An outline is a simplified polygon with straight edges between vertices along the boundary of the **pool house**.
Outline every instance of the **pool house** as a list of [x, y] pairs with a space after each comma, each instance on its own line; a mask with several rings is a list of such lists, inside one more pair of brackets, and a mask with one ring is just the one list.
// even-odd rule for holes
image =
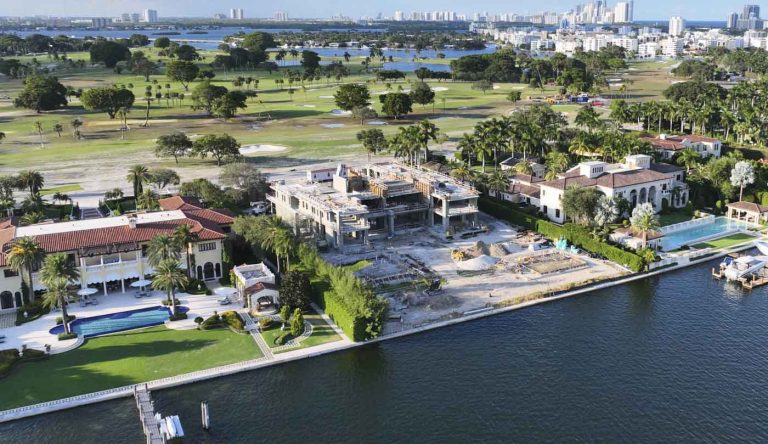
[[726, 214], [728, 218], [750, 223], [757, 224], [763, 223], [768, 221], [768, 207], [752, 202], [739, 201], [737, 202], [727, 204], [727, 210]]

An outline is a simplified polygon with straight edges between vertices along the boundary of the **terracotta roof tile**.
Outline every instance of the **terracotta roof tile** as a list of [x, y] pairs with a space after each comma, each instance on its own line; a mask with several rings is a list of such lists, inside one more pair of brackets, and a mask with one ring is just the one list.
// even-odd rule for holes
[[739, 210], [752, 212], [763, 213], [768, 212], [768, 207], [751, 202], [741, 201], [736, 202], [727, 204], [727, 207]]

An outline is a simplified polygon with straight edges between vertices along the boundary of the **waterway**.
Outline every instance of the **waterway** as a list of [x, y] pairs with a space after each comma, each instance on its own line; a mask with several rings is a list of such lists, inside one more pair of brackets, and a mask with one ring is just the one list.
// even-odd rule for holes
[[[152, 393], [159, 412], [180, 414], [191, 442], [477, 442], [583, 441], [620, 442], [665, 442], [696, 441], [719, 442], [765, 441], [768, 436], [768, 346], [768, 288], [749, 293], [710, 278], [709, 272], [715, 261], [601, 291], [373, 345], [183, 387]], [[139, 424], [132, 401], [124, 400], [0, 425], [0, 442], [102, 442], [105, 436], [97, 427], [109, 430], [110, 442], [138, 442]], [[209, 400], [213, 431], [203, 432], [200, 426], [199, 401]]]

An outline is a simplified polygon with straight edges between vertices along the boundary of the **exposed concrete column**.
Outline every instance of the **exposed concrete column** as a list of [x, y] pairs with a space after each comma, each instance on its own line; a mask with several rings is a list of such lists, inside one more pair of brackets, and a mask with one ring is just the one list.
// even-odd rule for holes
[[443, 224], [443, 228], [447, 230], [450, 225], [450, 218], [448, 214], [448, 199], [443, 199], [442, 202]]
[[387, 215], [387, 219], [388, 231], [390, 236], [394, 236], [395, 234], [395, 216], [394, 211], [390, 210]]

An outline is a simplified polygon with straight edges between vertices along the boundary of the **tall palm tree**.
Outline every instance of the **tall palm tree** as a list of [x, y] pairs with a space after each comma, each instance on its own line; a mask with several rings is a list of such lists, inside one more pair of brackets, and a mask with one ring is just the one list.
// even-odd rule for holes
[[469, 179], [471, 175], [471, 170], [463, 163], [455, 168], [450, 172], [451, 176], [461, 181], [462, 183]]
[[691, 169], [696, 167], [701, 157], [700, 154], [691, 148], [685, 148], [680, 154], [677, 159], [677, 163], [686, 167], [686, 174], [690, 173]]
[[17, 182], [20, 189], [25, 189], [29, 190], [30, 196], [36, 196], [45, 184], [45, 180], [41, 173], [33, 170], [22, 170], [17, 176]]
[[165, 291], [166, 292], [172, 313], [176, 313], [176, 303], [175, 292], [177, 288], [185, 288], [189, 281], [189, 278], [181, 268], [179, 261], [172, 258], [161, 261], [155, 268], [154, 276], [152, 282], [152, 287], [157, 290]]
[[185, 255], [187, 274], [191, 277], [191, 262], [190, 243], [194, 242], [198, 237], [197, 233], [193, 232], [191, 225], [187, 224], [183, 224], [178, 226], [177, 226], [174, 232], [174, 237], [179, 245], [183, 250]]
[[34, 300], [34, 286], [32, 276], [33, 268], [39, 264], [44, 255], [44, 251], [33, 237], [21, 237], [13, 242], [6, 256], [6, 260], [10, 267], [19, 273], [22, 273], [26, 271], [30, 300]]
[[488, 189], [497, 197], [501, 197], [499, 193], [507, 191], [509, 188], [510, 183], [509, 179], [507, 175], [504, 171], [499, 170], [495, 170], [490, 176], [488, 182]]
[[80, 138], [80, 129], [83, 125], [83, 123], [81, 119], [75, 118], [70, 123], [70, 125], [73, 131], [73, 138], [76, 139], [76, 140]]
[[132, 183], [135, 198], [138, 198], [143, 191], [143, 185], [150, 180], [149, 171], [147, 167], [142, 165], [136, 164], [131, 167], [127, 176], [127, 180]]
[[429, 141], [437, 141], [439, 130], [436, 126], [427, 119], [422, 119], [416, 126], [417, 130], [416, 132], [417, 136], [416, 138], [424, 152], [424, 160], [426, 163], [429, 159], [429, 152], [428, 145]]
[[647, 238], [648, 232], [658, 229], [660, 225], [659, 220], [651, 204], [649, 203], [640, 203], [633, 211], [630, 220], [632, 228], [636, 231], [640, 232], [642, 236], [642, 248], [645, 248], [647, 244]]
[[35, 121], [34, 126], [35, 129], [38, 134], [39, 135], [41, 148], [45, 148], [44, 140], [43, 136], [44, 130], [42, 122], [38, 120], [39, 121]]
[[165, 234], [161, 234], [152, 238], [148, 244], [147, 253], [147, 259], [149, 264], [154, 268], [155, 268], [162, 262], [169, 259], [178, 260], [180, 256], [180, 249], [179, 238]]
[[64, 253], [48, 254], [44, 260], [40, 272], [40, 281], [46, 286], [47, 290], [43, 303], [52, 308], [57, 306], [61, 307], [64, 330], [66, 334], [70, 334], [68, 319], [66, 297], [68, 293], [67, 287], [76, 282], [79, 278], [79, 272], [77, 267]]
[[482, 164], [482, 172], [485, 173], [486, 171], [486, 160], [493, 155], [493, 149], [491, 145], [487, 143], [483, 140], [478, 140], [474, 146], [474, 154], [477, 159], [481, 160]]

